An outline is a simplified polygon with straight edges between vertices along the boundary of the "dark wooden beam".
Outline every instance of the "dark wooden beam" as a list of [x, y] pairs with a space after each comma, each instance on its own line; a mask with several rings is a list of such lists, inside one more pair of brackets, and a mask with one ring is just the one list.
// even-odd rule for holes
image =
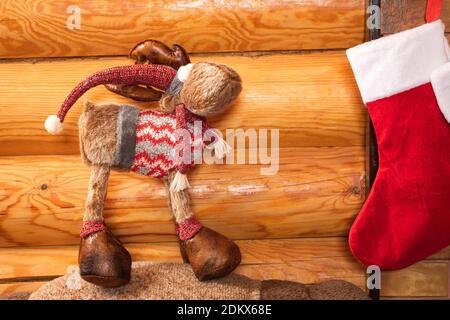
[[[425, 16], [427, 0], [381, 0], [381, 34], [386, 35], [391, 34], [415, 27], [425, 23]], [[450, 25], [450, 1], [444, 1], [441, 16], [441, 18], [446, 25]]]

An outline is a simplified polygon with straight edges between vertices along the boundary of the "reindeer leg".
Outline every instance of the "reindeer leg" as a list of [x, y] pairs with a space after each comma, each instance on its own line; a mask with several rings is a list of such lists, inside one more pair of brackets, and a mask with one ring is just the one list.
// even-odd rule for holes
[[169, 197], [169, 208], [173, 216], [180, 245], [180, 251], [184, 261], [190, 263], [194, 273], [199, 280], [206, 280], [225, 276], [232, 272], [240, 263], [241, 257], [239, 247], [231, 240], [213, 230], [203, 226], [195, 217], [190, 206], [190, 197], [186, 189], [180, 192], [170, 191], [169, 187], [176, 173], [172, 172], [165, 183]]
[[[173, 175], [172, 173], [170, 177], [170, 183], [168, 180], [164, 180], [168, 194], [169, 206], [169, 210], [173, 218], [173, 220], [178, 234], [178, 226], [183, 224], [186, 221], [195, 217], [191, 209], [190, 204], [190, 197], [186, 190], [179, 192], [174, 192], [170, 191], [170, 186], [171, 178]], [[186, 252], [185, 242], [178, 238], [179, 242], [180, 252], [184, 263], [189, 263], [189, 259]], [[198, 224], [198, 228], [202, 225]], [[192, 229], [192, 233], [196, 232]]]
[[84, 280], [103, 287], [116, 287], [124, 285], [128, 283], [130, 279], [131, 267], [131, 257], [129, 253], [107, 228], [104, 222], [103, 215], [103, 208], [106, 195], [110, 169], [109, 165], [92, 165], [85, 211], [83, 229], [81, 233], [81, 240], [79, 254], [80, 275]]

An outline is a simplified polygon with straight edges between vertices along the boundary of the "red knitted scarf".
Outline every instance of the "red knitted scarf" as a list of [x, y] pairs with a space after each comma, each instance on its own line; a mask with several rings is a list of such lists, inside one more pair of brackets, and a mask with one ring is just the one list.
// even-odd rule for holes
[[202, 225], [195, 217], [191, 217], [191, 218], [185, 220], [183, 223], [179, 224], [175, 223], [176, 232], [178, 236], [181, 241], [185, 241], [190, 239], [198, 233], [203, 226]]
[[97, 232], [102, 231], [106, 229], [106, 225], [103, 220], [88, 220], [83, 222], [83, 226], [80, 235], [81, 238], [85, 239], [91, 235]]

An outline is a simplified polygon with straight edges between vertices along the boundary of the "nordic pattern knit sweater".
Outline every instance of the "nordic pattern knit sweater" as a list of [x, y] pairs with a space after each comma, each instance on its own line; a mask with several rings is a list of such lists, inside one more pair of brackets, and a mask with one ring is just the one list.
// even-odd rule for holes
[[[184, 106], [179, 106], [176, 110], [176, 114], [171, 114], [150, 110], [140, 110], [136, 125], [136, 145], [134, 158], [131, 167], [131, 171], [144, 175], [159, 178], [165, 178], [172, 170], [177, 170], [184, 173], [198, 162], [201, 157], [204, 144], [202, 140], [204, 132], [208, 129], [208, 125], [202, 118], [191, 113], [184, 108]], [[186, 146], [186, 140], [190, 145], [190, 154], [182, 153], [189, 145]], [[187, 129], [182, 131], [177, 131], [177, 129]]]

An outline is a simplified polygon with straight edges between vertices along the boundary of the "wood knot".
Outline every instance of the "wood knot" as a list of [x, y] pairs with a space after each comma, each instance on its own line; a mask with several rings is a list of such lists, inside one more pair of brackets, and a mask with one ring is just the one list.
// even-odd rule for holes
[[48, 187], [48, 185], [44, 183], [40, 185], [40, 189], [42, 190], [46, 190]]
[[359, 186], [353, 185], [348, 188], [348, 192], [355, 195], [359, 195], [361, 192], [361, 188]]

